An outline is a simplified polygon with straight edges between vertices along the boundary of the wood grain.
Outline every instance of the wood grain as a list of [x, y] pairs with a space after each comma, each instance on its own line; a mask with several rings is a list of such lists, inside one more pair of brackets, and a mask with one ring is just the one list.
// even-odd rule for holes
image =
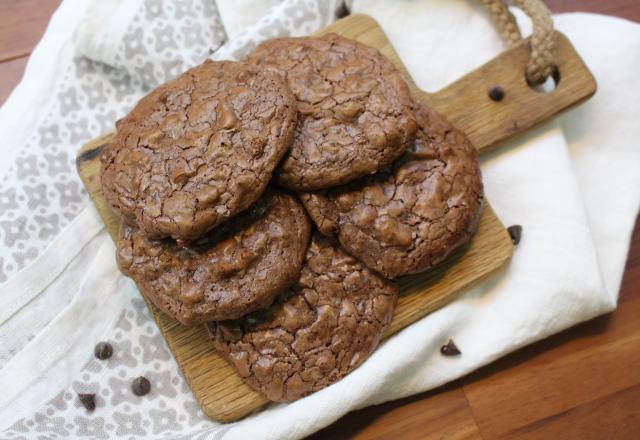
[[636, 0], [545, 0], [546, 4], [553, 13], [578, 12], [588, 12], [593, 13], [606, 14], [628, 19], [633, 21], [640, 22], [640, 1]]
[[[640, 346], [640, 332], [632, 330], [638, 325], [632, 318], [640, 315], [640, 297], [618, 312], [614, 321], [610, 316], [598, 322], [604, 332], [587, 334], [563, 347], [538, 353], [524, 365], [511, 365], [501, 362], [492, 367], [472, 375], [465, 380], [464, 390], [482, 433], [492, 438], [509, 433], [513, 426], [525, 426], [545, 419], [613, 393], [621, 391], [640, 382], [640, 352], [631, 349]], [[500, 366], [509, 371], [508, 382], [504, 380], [504, 374], [490, 374]], [[521, 407], [527, 407], [527, 412], [507, 403], [515, 401], [520, 402]], [[625, 361], [621, 364], [621, 354], [625, 354]], [[559, 352], [564, 352], [563, 356], [557, 357]], [[616, 370], [614, 375], [609, 373]]]
[[517, 429], [510, 431], [503, 437], [514, 438], [521, 440], [531, 440], [544, 438], [551, 439], [580, 440], [596, 439], [637, 440], [639, 436], [640, 414], [640, 384], [630, 387], [556, 414]]
[[0, 0], [0, 19], [2, 23], [0, 27], [0, 61], [5, 61], [30, 54], [35, 45], [41, 37], [52, 14], [62, 0]]
[[423, 395], [419, 395], [395, 401], [387, 404], [370, 407], [365, 410], [355, 411], [349, 415], [349, 424], [335, 424], [308, 438], [312, 440], [337, 439], [357, 439], [380, 440], [394, 438], [405, 440], [421, 440], [435, 438], [450, 440], [478, 440], [482, 438], [471, 409], [466, 402], [463, 391], [459, 382], [455, 381], [448, 385], [431, 391]]
[[[494, 147], [497, 143], [521, 133], [591, 96], [595, 91], [595, 82], [591, 74], [569, 43], [560, 33], [556, 34], [557, 45], [565, 59], [560, 67], [564, 76], [570, 80], [560, 84], [552, 93], [542, 94], [532, 90], [526, 83], [523, 73], [529, 51], [527, 41], [505, 52], [440, 92], [433, 94], [418, 90], [378, 23], [368, 16], [354, 15], [330, 25], [318, 34], [334, 32], [376, 48], [400, 68], [413, 90], [414, 97], [439, 110], [466, 130], [481, 153]], [[459, 250], [434, 270], [400, 280], [401, 293], [392, 322], [383, 337], [387, 337], [450, 301], [461, 291], [493, 274], [509, 260], [513, 246], [506, 231], [486, 203], [478, 230], [467, 247]], [[215, 353], [202, 327], [188, 328], [174, 322], [148, 303], [154, 317], [205, 414], [219, 421], [234, 421], [259, 408], [266, 403], [264, 397], [249, 389], [229, 365]], [[99, 152], [109, 140], [110, 134], [86, 144], [79, 152], [77, 161], [79, 173], [90, 195], [113, 237], [117, 234], [119, 220], [110, 210], [102, 195], [99, 183]], [[488, 98], [486, 82], [488, 77], [502, 85], [508, 91], [508, 98], [497, 104]], [[525, 112], [519, 106], [527, 108], [544, 106], [546, 110]]]

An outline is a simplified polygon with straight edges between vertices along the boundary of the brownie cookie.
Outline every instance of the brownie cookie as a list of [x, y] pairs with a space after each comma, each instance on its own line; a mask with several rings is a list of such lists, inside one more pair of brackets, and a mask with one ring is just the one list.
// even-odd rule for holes
[[456, 129], [445, 118], [416, 103], [415, 114], [419, 129], [416, 139], [405, 155], [388, 170], [341, 187], [317, 193], [306, 193], [301, 196], [304, 205], [321, 232], [327, 235], [336, 235], [344, 248], [350, 253], [360, 259], [370, 268], [389, 278], [424, 271], [441, 261], [454, 249], [467, 242], [477, 226], [483, 202], [483, 185], [476, 151], [463, 133]]
[[235, 321], [219, 321], [208, 326], [215, 348], [225, 356], [249, 385], [273, 401], [292, 401], [332, 384], [359, 366], [374, 350], [391, 319], [397, 298], [397, 288], [369, 270], [361, 263], [334, 245], [326, 238], [316, 233], [312, 239], [299, 280], [290, 290], [282, 294], [269, 309], [259, 311]]
[[117, 134], [102, 155], [102, 186], [106, 199], [128, 224], [136, 225], [152, 238], [170, 237], [180, 240], [194, 240], [229, 218], [246, 209], [260, 197], [271, 177], [274, 169], [289, 147], [296, 119], [295, 98], [279, 76], [268, 72], [259, 72], [244, 63], [214, 62], [208, 60], [158, 88], [142, 99], [129, 114], [117, 123]]
[[156, 241], [146, 238], [144, 233], [139, 229], [123, 225], [117, 247], [116, 258], [121, 271], [136, 282], [141, 292], [164, 312], [187, 325], [215, 320], [237, 318], [255, 310], [269, 306], [279, 293], [291, 286], [298, 278], [309, 240], [311, 224], [303, 208], [293, 195], [268, 190], [261, 199], [234, 219], [220, 226], [200, 239], [185, 246], [177, 246], [173, 240]]
[[410, 108], [411, 101], [409, 88], [394, 65], [375, 49], [333, 34], [317, 38], [286, 38], [269, 40], [259, 45], [249, 56], [247, 61], [274, 72], [280, 72], [286, 79], [298, 102], [298, 120], [291, 149], [276, 172], [277, 183], [296, 190], [314, 190], [332, 187], [375, 172], [398, 158], [412, 141], [416, 131], [416, 124]]

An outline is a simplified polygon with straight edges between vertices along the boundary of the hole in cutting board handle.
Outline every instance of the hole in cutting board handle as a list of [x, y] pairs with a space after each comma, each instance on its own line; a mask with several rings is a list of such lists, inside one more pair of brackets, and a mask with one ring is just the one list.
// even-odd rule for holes
[[561, 78], [560, 71], [557, 66], [554, 66], [552, 70], [551, 75], [547, 78], [545, 82], [540, 84], [534, 84], [528, 81], [525, 74], [525, 79], [530, 88], [535, 91], [539, 93], [549, 93], [554, 91], [558, 87]]

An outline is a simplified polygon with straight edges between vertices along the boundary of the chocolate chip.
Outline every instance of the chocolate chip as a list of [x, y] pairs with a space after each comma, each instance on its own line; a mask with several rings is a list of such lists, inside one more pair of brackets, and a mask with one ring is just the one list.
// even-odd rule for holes
[[504, 97], [505, 93], [503, 88], [499, 86], [494, 86], [489, 89], [488, 94], [491, 100], [498, 102], [501, 101]]
[[343, 18], [349, 15], [350, 14], [350, 10], [346, 3], [347, 2], [342, 1], [344, 2], [340, 4], [336, 10], [335, 15], [337, 19]]
[[522, 233], [522, 229], [523, 229], [521, 225], [513, 225], [509, 227], [508, 226], [507, 230], [511, 238], [514, 245], [518, 245], [521, 239]]
[[107, 359], [111, 357], [113, 353], [113, 348], [110, 343], [106, 342], [100, 342], [95, 346], [94, 350], [94, 354], [96, 358], [103, 360]]
[[151, 387], [149, 380], [142, 376], [141, 376], [133, 380], [131, 387], [133, 393], [138, 396], [142, 396], [146, 394], [150, 391]]
[[446, 344], [442, 346], [440, 350], [442, 355], [447, 356], [452, 356], [459, 355], [462, 353], [461, 352], [451, 338]]
[[91, 393], [87, 393], [85, 394], [78, 394], [79, 399], [82, 404], [88, 411], [92, 411], [94, 410], [96, 406], [95, 401], [95, 394]]

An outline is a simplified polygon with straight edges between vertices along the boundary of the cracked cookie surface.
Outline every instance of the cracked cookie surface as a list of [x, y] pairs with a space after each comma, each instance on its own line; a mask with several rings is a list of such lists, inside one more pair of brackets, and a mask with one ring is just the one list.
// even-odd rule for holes
[[419, 104], [415, 104], [415, 114], [419, 129], [416, 139], [405, 155], [386, 171], [340, 187], [321, 192], [301, 194], [301, 200], [320, 231], [327, 236], [336, 236], [346, 250], [361, 260], [370, 268], [389, 278], [420, 272], [428, 269], [444, 259], [451, 251], [467, 242], [477, 227], [483, 203], [483, 185], [476, 151], [463, 133], [456, 129], [443, 117]]
[[234, 319], [252, 311], [269, 306], [279, 293], [297, 281], [310, 237], [311, 224], [302, 206], [293, 195], [269, 189], [264, 196], [247, 210], [198, 240], [187, 245], [178, 247], [173, 240], [149, 240], [140, 229], [123, 224], [117, 245], [116, 258], [121, 271], [135, 281], [143, 294], [168, 315], [187, 325], [221, 319]]
[[225, 356], [249, 385], [273, 401], [292, 401], [319, 390], [337, 381], [359, 366], [376, 348], [384, 330], [391, 320], [398, 293], [395, 285], [375, 274], [354, 258], [347, 254], [322, 235], [315, 233], [312, 238], [299, 280], [290, 290], [282, 294], [270, 308], [253, 313], [238, 320], [209, 323], [208, 328], [216, 349]]
[[285, 77], [298, 102], [298, 118], [291, 147], [275, 174], [277, 183], [294, 190], [314, 190], [332, 187], [375, 172], [398, 158], [412, 141], [416, 131], [416, 124], [410, 108], [411, 100], [409, 88], [394, 65], [375, 49], [333, 34], [317, 38], [285, 38], [269, 40], [261, 44], [248, 56], [247, 61], [267, 70], [277, 72]]
[[103, 193], [112, 207], [127, 223], [136, 225], [152, 238], [170, 237], [186, 241], [193, 240], [247, 208], [261, 196], [275, 168], [289, 147], [296, 119], [296, 102], [286, 83], [277, 75], [267, 72], [259, 72], [244, 63], [214, 62], [208, 60], [156, 89], [142, 99], [129, 114], [117, 123], [117, 134], [101, 156]]

